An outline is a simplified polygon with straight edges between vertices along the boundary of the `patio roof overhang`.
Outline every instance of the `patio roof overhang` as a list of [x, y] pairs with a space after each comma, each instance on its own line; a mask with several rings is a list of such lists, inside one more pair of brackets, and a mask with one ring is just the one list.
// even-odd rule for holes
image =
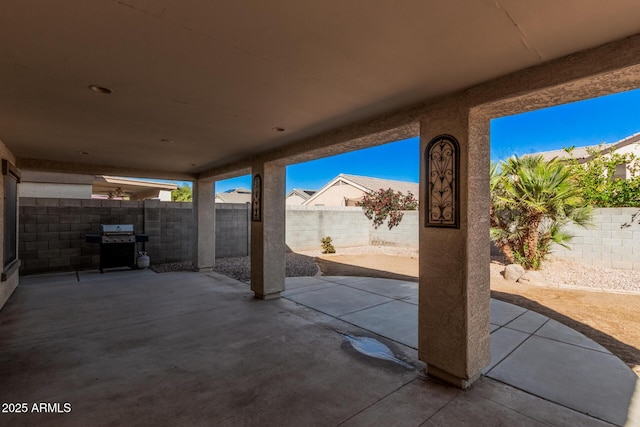
[[[406, 130], [385, 135], [381, 140], [418, 134], [409, 113], [443, 97], [514, 72], [639, 33], [640, 3], [630, 0], [613, 3], [579, 0], [559, 2], [479, 1], [376, 2], [272, 2], [190, 3], [166, 0], [152, 2], [129, 0], [120, 2], [49, 2], [11, 1], [5, 4], [0, 22], [0, 72], [4, 83], [0, 88], [0, 137], [26, 169], [190, 179], [222, 174], [245, 165], [242, 160], [266, 154], [285, 156], [296, 143], [338, 137], [335, 130], [401, 111], [404, 120], [384, 123]], [[114, 90], [109, 96], [88, 89], [93, 84]]]

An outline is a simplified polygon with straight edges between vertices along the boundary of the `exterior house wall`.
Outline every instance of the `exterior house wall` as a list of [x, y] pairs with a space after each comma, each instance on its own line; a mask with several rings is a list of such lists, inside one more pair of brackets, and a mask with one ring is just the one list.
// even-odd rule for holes
[[[633, 154], [638, 158], [640, 158], [640, 144], [638, 143], [634, 143], [620, 148], [615, 151], [616, 153], [624, 155], [625, 154]], [[633, 177], [631, 172], [628, 170], [626, 170], [626, 179], [629, 179]]]
[[302, 205], [305, 201], [307, 199], [305, 199], [300, 196], [296, 194], [292, 194], [286, 198], [286, 204], [289, 205]]
[[48, 198], [55, 194], [56, 198], [75, 199], [90, 199], [92, 195], [92, 184], [77, 184], [47, 183], [24, 182], [19, 184], [19, 196], [29, 198]]
[[338, 182], [314, 198], [309, 205], [314, 206], [345, 206], [345, 198], [358, 198], [364, 195], [363, 191], [347, 183], [342, 182]]
[[172, 201], [171, 198], [172, 191], [168, 190], [160, 190], [159, 192], [158, 199], [161, 201], [166, 202], [170, 202]]

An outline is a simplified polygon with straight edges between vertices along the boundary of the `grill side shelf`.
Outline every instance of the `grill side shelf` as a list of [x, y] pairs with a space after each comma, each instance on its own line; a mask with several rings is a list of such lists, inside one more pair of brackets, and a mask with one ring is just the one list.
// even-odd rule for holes
[[86, 234], [85, 236], [86, 242], [91, 243], [101, 243], [101, 240], [102, 236], [98, 234]]

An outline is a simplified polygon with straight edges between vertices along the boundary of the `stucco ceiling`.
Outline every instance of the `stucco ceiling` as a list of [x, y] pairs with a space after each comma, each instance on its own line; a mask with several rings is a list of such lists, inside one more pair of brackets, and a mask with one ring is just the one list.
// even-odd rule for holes
[[[161, 0], [83, 1], [3, 0], [0, 21], [0, 138], [17, 157], [98, 164], [184, 173], [195, 173], [333, 129], [476, 84], [508, 73], [640, 32], [640, 3], [636, 0], [535, 0], [420, 0], [224, 1]], [[92, 83], [113, 89], [112, 95], [99, 94], [87, 89]]]

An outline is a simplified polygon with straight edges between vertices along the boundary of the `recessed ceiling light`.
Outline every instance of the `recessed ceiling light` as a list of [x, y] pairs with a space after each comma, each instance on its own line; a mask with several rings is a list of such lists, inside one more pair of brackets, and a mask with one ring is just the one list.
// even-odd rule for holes
[[113, 91], [111, 89], [104, 87], [96, 85], [91, 85], [90, 84], [89, 89], [97, 93], [106, 94], [111, 94]]
[[284, 128], [280, 127], [273, 127], [272, 130], [278, 132], [284, 132], [285, 130]]
[[77, 154], [83, 155], [87, 155], [90, 153], [83, 151], [77, 151]]
[[160, 140], [161, 142], [166, 143], [173, 143], [175, 142], [171, 139], [167, 138], [164, 138]]

